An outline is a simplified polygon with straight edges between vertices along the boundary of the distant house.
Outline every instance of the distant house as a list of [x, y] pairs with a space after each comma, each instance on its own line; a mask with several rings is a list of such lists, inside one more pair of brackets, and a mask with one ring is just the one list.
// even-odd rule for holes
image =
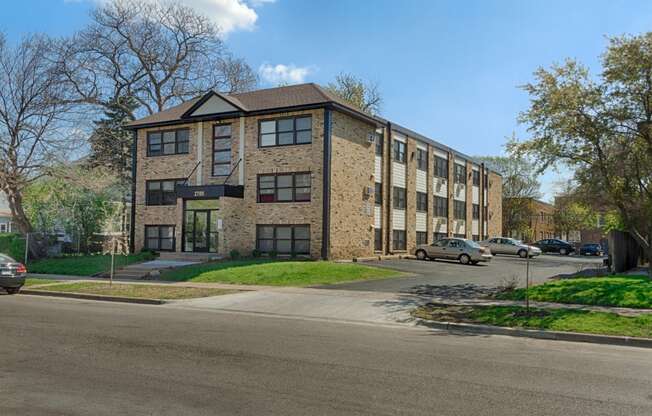
[[13, 230], [12, 215], [10, 211], [0, 209], [0, 234], [5, 233], [9, 233], [13, 232]]

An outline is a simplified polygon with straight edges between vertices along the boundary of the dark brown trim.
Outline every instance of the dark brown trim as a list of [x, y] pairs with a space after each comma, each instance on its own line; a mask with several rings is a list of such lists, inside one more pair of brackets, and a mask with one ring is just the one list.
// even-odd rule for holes
[[[183, 155], [190, 154], [190, 150], [191, 136], [189, 127], [180, 127], [182, 128], [168, 129], [164, 129], [152, 131], [148, 131], [146, 135], [146, 157], [161, 157], [168, 156]], [[164, 133], [174, 131], [175, 133], [175, 153], [170, 154], [166, 154], [162, 153], [157, 155], [152, 155], [150, 152], [150, 136], [154, 134], [161, 134], [161, 152], [163, 152], [164, 147], [164, 143], [163, 139]], [[180, 131], [188, 131], [188, 152], [178, 152], [179, 143], [177, 133]]]
[[[284, 204], [291, 203], [310, 203], [312, 199], [312, 172], [308, 171], [302, 171], [298, 172], [287, 172], [265, 173], [261, 173], [257, 174], [256, 183], [257, 183], [256, 194], [256, 203], [267, 204], [280, 203]], [[274, 193], [275, 201], [260, 201], [260, 180], [261, 176], [272, 176], [275, 178], [274, 187]], [[278, 176], [287, 176], [292, 174], [292, 186], [289, 188], [285, 187], [279, 189], [292, 189], [292, 201], [277, 201], [278, 187]], [[310, 199], [306, 200], [296, 200], [296, 190], [298, 187], [296, 186], [296, 175], [310, 175]]]
[[[290, 239], [291, 245], [291, 249], [290, 254], [294, 253], [298, 255], [311, 255], [312, 238], [312, 234], [311, 225], [303, 223], [304, 224], [256, 224], [256, 229], [255, 246], [258, 251], [264, 252], [260, 249], [259, 242], [260, 238], [259, 227], [274, 227], [274, 235], [272, 239], [266, 238], [262, 240], [272, 240], [274, 243], [274, 250], [279, 254], [287, 254], [285, 253], [279, 253], [277, 249], [277, 241], [279, 240], [277, 237], [277, 227], [291, 227], [291, 235]], [[295, 227], [307, 227], [308, 229], [309, 235], [308, 239], [297, 239], [300, 241], [308, 241], [308, 252], [295, 252], [295, 243], [297, 240], [295, 237]]]
[[[211, 165], [210, 174], [212, 178], [216, 178], [228, 176], [228, 174], [224, 175], [215, 175], [215, 164], [216, 166], [215, 157], [216, 150], [215, 147], [215, 140], [226, 140], [228, 137], [232, 147], [233, 141], [233, 128], [232, 123], [228, 123], [216, 123], [212, 125], [211, 148], [212, 151], [211, 156]], [[228, 136], [217, 136], [215, 134], [216, 127], [227, 126], [231, 126], [231, 134]], [[231, 171], [232, 160], [231, 159], [233, 154], [231, 146], [228, 150], [222, 150], [218, 151], [224, 153], [229, 152], [229, 159], [228, 163], [224, 162], [219, 163], [218, 165], [229, 165], [229, 171]]]
[[[148, 236], [147, 235], [147, 227], [158, 227], [158, 237], [157, 237], [159, 244], [159, 248], [154, 251], [159, 251], [172, 252], [176, 251], [176, 224], [145, 224], [144, 227], [144, 248], [154, 250], [147, 247]], [[168, 250], [166, 249], [160, 249], [161, 236], [160, 227], [172, 227], [172, 248]]]
[[137, 158], [138, 154], [137, 150], [138, 142], [138, 133], [135, 129], [132, 133], [132, 167], [131, 200], [131, 210], [130, 233], [129, 249], [131, 253], [135, 253], [135, 231], [136, 209], [136, 202], [137, 180]]
[[[258, 148], [261, 149], [291, 146], [307, 145], [312, 144], [313, 138], [313, 119], [312, 114], [299, 114], [301, 115], [285, 116], [281, 116], [272, 118], [260, 119], [258, 121]], [[289, 144], [278, 144], [278, 139], [279, 133], [289, 133], [290, 131], [278, 132], [278, 122], [283, 120], [293, 120], [293, 130], [291, 131], [293, 135], [293, 143]], [[300, 118], [311, 118], [310, 138], [310, 142], [301, 143], [297, 143], [297, 132], [304, 131], [309, 131], [306, 129], [297, 130], [296, 125], [296, 120]], [[264, 122], [270, 122], [275, 121], [275, 143], [277, 144], [266, 146], [262, 146], [262, 137], [261, 124]]]
[[[145, 181], [145, 206], [176, 206], [176, 188], [179, 182], [185, 183], [187, 178], [168, 178], [164, 179], [151, 179]], [[150, 204], [149, 198], [149, 194], [148, 185], [153, 182], [161, 182], [161, 186], [162, 188], [162, 182], [170, 182], [174, 182], [173, 192], [171, 192], [175, 194], [175, 204], [163, 204], [165, 203], [157, 204]], [[163, 191], [161, 187], [161, 200], [163, 201]]]
[[187, 111], [182, 114], [180, 118], [183, 119], [191, 118], [191, 114], [208, 101], [211, 97], [216, 96], [221, 99], [225, 101], [234, 107], [241, 111], [247, 111], [243, 107], [228, 97], [224, 95], [218, 93], [214, 91], [210, 91], [203, 96], [203, 97], [190, 107]]
[[332, 131], [332, 114], [331, 109], [327, 107], [324, 111], [323, 151], [322, 170], [322, 232], [322, 240], [321, 255], [322, 259], [327, 260], [330, 256], [330, 197], [331, 175], [331, 161]]
[[387, 174], [388, 175], [384, 175], [385, 193], [387, 195], [385, 211], [386, 212], [385, 219], [385, 254], [390, 254], [392, 250], [390, 250], [392, 239], [390, 223], [392, 223], [393, 208], [392, 207], [392, 178], [393, 170], [392, 172], [393, 160], [393, 140], [392, 131], [393, 131], [391, 122], [387, 122], [386, 127], [384, 150], [385, 155], [384, 158]]

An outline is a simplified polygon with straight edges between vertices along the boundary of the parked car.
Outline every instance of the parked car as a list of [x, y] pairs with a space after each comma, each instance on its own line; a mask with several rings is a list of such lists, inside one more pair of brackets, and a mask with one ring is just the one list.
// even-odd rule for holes
[[556, 239], [544, 239], [536, 242], [531, 245], [540, 248], [543, 253], [558, 253], [562, 255], [567, 255], [575, 252], [574, 246], [568, 242], [562, 240]]
[[463, 264], [476, 264], [480, 262], [488, 262], [493, 258], [489, 249], [480, 245], [476, 242], [472, 240], [459, 238], [444, 238], [429, 245], [427, 244], [419, 245], [415, 252], [416, 258], [422, 260], [433, 259], [450, 259], [457, 260]]
[[15, 294], [19, 292], [21, 288], [25, 283], [25, 278], [27, 271], [25, 266], [6, 255], [0, 253], [0, 287], [5, 289], [10, 294]]
[[492, 254], [500, 254], [517, 255], [522, 258], [526, 258], [529, 250], [530, 257], [538, 256], [542, 253], [541, 249], [523, 243], [522, 241], [511, 238], [501, 237], [497, 237], [480, 242], [481, 245], [489, 248]]
[[584, 244], [580, 247], [579, 254], [582, 255], [599, 256], [603, 256], [604, 252], [600, 244], [594, 243], [587, 243], [589, 244]]

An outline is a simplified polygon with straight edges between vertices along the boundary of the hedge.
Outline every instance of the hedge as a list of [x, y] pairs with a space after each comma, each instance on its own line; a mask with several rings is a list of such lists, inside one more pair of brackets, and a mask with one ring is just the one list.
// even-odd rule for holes
[[20, 234], [14, 233], [10, 233], [8, 234], [0, 234], [0, 253], [9, 255], [11, 257], [15, 260], [19, 261], [23, 261], [24, 257], [25, 249], [25, 240]]

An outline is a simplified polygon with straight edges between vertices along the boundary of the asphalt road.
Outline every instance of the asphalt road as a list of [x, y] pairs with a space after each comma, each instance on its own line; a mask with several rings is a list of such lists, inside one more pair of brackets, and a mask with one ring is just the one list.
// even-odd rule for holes
[[[493, 257], [492, 262], [475, 265], [462, 265], [458, 262], [442, 260], [430, 261], [424, 261], [409, 259], [397, 259], [367, 262], [365, 264], [394, 269], [416, 275], [412, 277], [367, 281], [334, 285], [329, 287], [339, 289], [390, 292], [405, 292], [424, 285], [440, 286], [445, 285], [476, 285], [494, 287], [500, 284], [504, 278], [518, 277], [520, 286], [525, 286], [526, 260], [515, 256], [498, 255]], [[602, 258], [573, 256], [541, 255], [530, 260], [530, 281], [536, 283], [542, 282], [553, 276], [561, 274], [577, 273], [579, 270], [597, 268], [602, 266]]]
[[652, 412], [652, 350], [491, 336], [461, 336], [414, 328], [362, 325], [147, 306], [6, 295], [0, 297], [0, 415], [67, 415], [212, 415], [498, 415], [649, 416]]

